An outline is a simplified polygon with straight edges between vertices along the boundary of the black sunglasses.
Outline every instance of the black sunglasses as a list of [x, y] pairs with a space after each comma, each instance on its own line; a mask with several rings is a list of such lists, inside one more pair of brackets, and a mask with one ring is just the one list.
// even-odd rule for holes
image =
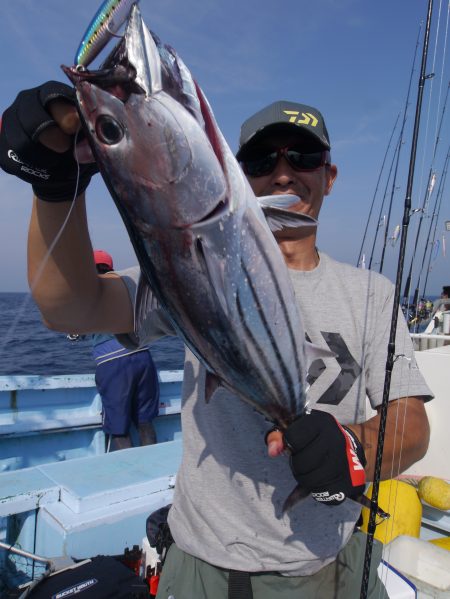
[[261, 153], [257, 156], [240, 161], [246, 175], [253, 177], [258, 177], [270, 174], [275, 168], [281, 156], [284, 156], [290, 166], [296, 171], [314, 171], [322, 166], [331, 164], [330, 151], [325, 151], [309, 153], [302, 152], [292, 147], [284, 147], [265, 153]]

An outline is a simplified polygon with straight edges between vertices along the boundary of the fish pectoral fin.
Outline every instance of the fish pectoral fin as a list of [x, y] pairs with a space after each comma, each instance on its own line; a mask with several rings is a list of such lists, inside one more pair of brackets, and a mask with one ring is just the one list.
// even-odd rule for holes
[[263, 207], [263, 212], [266, 218], [267, 223], [272, 233], [281, 232], [288, 232], [293, 233], [305, 227], [317, 227], [318, 224], [317, 220], [304, 214], [295, 212], [288, 210], [275, 207]]
[[306, 340], [305, 345], [305, 350], [307, 357], [307, 361], [310, 365], [314, 360], [318, 359], [331, 358], [336, 358], [337, 354], [329, 349], [327, 348], [323, 348]]
[[207, 371], [205, 381], [205, 400], [208, 404], [210, 400], [214, 394], [217, 389], [223, 386], [221, 379], [211, 372]]
[[286, 209], [300, 201], [300, 197], [292, 194], [277, 194], [279, 195], [274, 195], [256, 196], [259, 205], [263, 208], [277, 208]]

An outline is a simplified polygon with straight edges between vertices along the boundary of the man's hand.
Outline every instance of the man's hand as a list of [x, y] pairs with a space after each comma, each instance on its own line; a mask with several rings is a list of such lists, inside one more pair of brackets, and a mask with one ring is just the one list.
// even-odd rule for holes
[[[73, 146], [74, 136], [81, 127], [76, 107], [75, 91], [67, 85], [54, 81], [50, 81], [38, 87], [20, 92], [14, 102], [4, 113], [1, 121], [0, 138], [0, 168], [31, 184], [34, 192], [40, 199], [52, 202], [71, 200], [85, 191], [93, 174], [99, 171], [94, 162], [77, 164], [73, 154]], [[86, 154], [80, 158], [82, 163], [86, 160]]]
[[365, 459], [363, 447], [353, 432], [339, 424], [334, 417], [323, 411], [314, 410], [298, 418], [288, 427], [283, 436], [276, 431], [269, 434], [267, 439], [269, 456], [279, 455], [283, 446], [291, 452], [290, 463], [293, 474], [300, 486], [306, 493], [310, 493], [318, 501], [333, 505], [339, 504], [347, 498], [356, 498], [363, 494], [365, 487]]

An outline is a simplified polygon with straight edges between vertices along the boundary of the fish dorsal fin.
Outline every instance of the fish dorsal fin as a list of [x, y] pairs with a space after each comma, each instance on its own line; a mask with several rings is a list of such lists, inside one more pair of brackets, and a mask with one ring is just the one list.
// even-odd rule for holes
[[126, 57], [136, 70], [136, 82], [144, 91], [147, 96], [154, 94], [162, 89], [162, 83], [161, 64], [160, 55], [156, 43], [144, 22], [137, 4], [134, 4], [132, 8], [125, 33]]
[[222, 383], [220, 379], [213, 373], [207, 371], [205, 379], [205, 400], [207, 404], [218, 388], [222, 387]]

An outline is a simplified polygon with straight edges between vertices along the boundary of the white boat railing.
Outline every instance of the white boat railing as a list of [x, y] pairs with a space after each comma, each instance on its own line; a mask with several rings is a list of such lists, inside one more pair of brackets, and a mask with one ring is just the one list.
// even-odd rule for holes
[[439, 333], [435, 334], [427, 333], [411, 333], [411, 338], [412, 338], [415, 351], [423, 351], [433, 349], [450, 345], [450, 334], [445, 334]]

